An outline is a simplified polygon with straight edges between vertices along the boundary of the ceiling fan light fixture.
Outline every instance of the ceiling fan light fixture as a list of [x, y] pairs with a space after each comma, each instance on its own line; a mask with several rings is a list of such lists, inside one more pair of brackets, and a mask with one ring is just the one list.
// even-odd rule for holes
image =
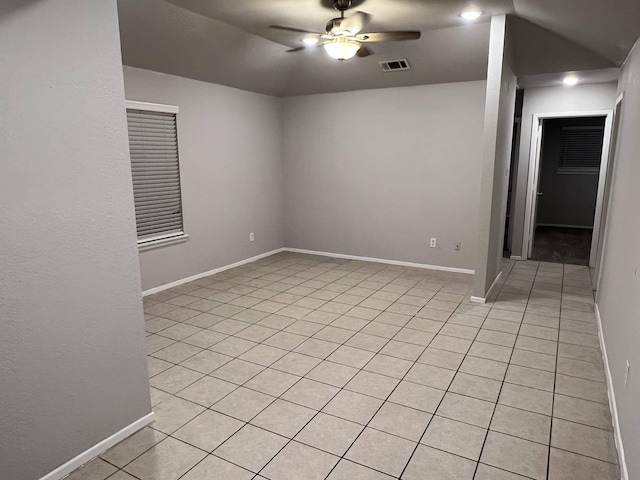
[[460, 14], [460, 17], [468, 21], [474, 21], [481, 17], [484, 12], [475, 9], [471, 9], [465, 11]]
[[563, 78], [563, 81], [564, 85], [569, 86], [574, 86], [578, 84], [579, 80], [577, 76], [573, 75], [568, 75]]
[[323, 45], [328, 54], [333, 58], [337, 60], [346, 60], [354, 57], [360, 48], [360, 43], [342, 38], [338, 38]]

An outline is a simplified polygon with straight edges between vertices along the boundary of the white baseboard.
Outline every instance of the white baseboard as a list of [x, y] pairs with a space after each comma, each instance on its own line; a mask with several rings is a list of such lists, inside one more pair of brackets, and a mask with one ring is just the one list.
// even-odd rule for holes
[[317, 251], [302, 249], [285, 247], [282, 251], [314, 255], [353, 260], [402, 266], [440, 271], [468, 274], [474, 274], [474, 270], [452, 267], [440, 266], [425, 264], [401, 261], [376, 258], [334, 253]]
[[520, 261], [524, 260], [525, 259], [521, 256], [511, 255], [509, 260]]
[[156, 293], [193, 281], [209, 276], [261, 259], [281, 252], [285, 250], [284, 248], [279, 248], [274, 250], [261, 254], [224, 266], [188, 277], [181, 279], [143, 291], [141, 296], [147, 296]]
[[486, 297], [480, 297], [472, 296], [470, 297], [470, 301], [474, 303], [478, 303], [482, 304], [486, 303], [489, 298], [490, 298], [493, 291], [498, 284], [503, 275], [503, 271], [500, 271], [487, 292], [485, 296]]
[[486, 303], [486, 299], [485, 297], [481, 297], [471, 296], [470, 299], [471, 302], [475, 303], [484, 304]]
[[41, 478], [41, 480], [59, 480], [104, 452], [110, 448], [138, 431], [151, 423], [155, 420], [155, 414], [151, 412], [119, 431], [85, 451], [56, 469], [48, 474]]
[[614, 433], [615, 442], [618, 454], [618, 458], [621, 476], [621, 480], [629, 480], [621, 434], [614, 389], [608, 359], [606, 347], [603, 334], [602, 322], [598, 306], [596, 303], [595, 308], [595, 312], [598, 328], [598, 333], [606, 377], [607, 389]]
[[474, 274], [474, 270], [452, 267], [440, 266], [400, 261], [358, 256], [308, 250], [295, 248], [283, 247], [249, 258], [234, 263], [178, 280], [143, 291], [141, 295], [146, 296], [156, 293], [209, 276], [279, 253], [284, 251], [321, 256], [371, 262], [426, 269], [467, 274]]

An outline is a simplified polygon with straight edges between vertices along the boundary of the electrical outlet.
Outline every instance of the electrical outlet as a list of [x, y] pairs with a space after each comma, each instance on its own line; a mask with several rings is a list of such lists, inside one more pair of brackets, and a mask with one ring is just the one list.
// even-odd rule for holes
[[252, 243], [255, 239], [254, 232], [251, 232], [249, 236], [250, 243], [251, 241]]
[[461, 244], [458, 240], [457, 242], [455, 242], [454, 250], [459, 251], [461, 248]]
[[436, 248], [437, 244], [437, 239], [435, 238], [431, 238], [430, 241], [430, 248]]
[[627, 388], [629, 376], [630, 366], [630, 364], [628, 360], [626, 361], [625, 376], [625, 389]]

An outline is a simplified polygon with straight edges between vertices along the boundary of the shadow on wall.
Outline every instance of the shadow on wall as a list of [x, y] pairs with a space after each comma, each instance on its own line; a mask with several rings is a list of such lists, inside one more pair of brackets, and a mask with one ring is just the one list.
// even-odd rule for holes
[[15, 12], [20, 9], [28, 7], [37, 2], [39, 0], [4, 0], [0, 5], [0, 25], [3, 21], [3, 17], [7, 17]]

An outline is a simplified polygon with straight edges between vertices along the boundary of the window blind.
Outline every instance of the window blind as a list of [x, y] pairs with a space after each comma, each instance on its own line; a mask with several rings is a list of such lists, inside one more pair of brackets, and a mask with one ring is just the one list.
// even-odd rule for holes
[[170, 113], [132, 109], [127, 109], [127, 116], [136, 218], [138, 241], [142, 242], [155, 239], [183, 233], [182, 209], [177, 137], [176, 114]]
[[561, 173], [597, 173], [599, 170], [603, 146], [604, 130], [602, 126], [568, 126], [562, 128], [561, 139], [560, 161], [558, 171]]

